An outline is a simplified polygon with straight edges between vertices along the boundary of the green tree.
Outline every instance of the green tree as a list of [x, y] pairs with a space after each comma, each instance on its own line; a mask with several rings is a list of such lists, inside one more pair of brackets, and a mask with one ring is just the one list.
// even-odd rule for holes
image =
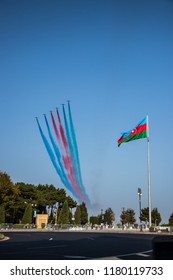
[[69, 209], [67, 199], [64, 203], [59, 215], [58, 220], [58, 224], [60, 224], [64, 227], [66, 228], [68, 226], [69, 222]]
[[67, 196], [66, 200], [67, 200], [69, 208], [72, 209], [76, 207], [77, 206], [77, 202], [74, 200], [69, 196]]
[[84, 225], [87, 223], [88, 223], [88, 214], [86, 206], [84, 202], [80, 205], [81, 215], [81, 224]]
[[0, 204], [3, 204], [5, 209], [5, 219], [7, 223], [13, 223], [15, 218], [17, 207], [18, 209], [18, 203], [17, 203], [20, 192], [18, 188], [19, 187], [14, 186], [14, 185], [9, 175], [5, 172], [0, 172]]
[[72, 224], [73, 224], [73, 216], [70, 208], [69, 211], [69, 223]]
[[136, 220], [135, 215], [135, 211], [133, 209], [129, 208], [126, 210], [124, 208], [120, 216], [122, 225], [127, 225], [134, 224]]
[[51, 205], [49, 206], [53, 205], [58, 202], [60, 205], [60, 203], [64, 203], [67, 199], [65, 190], [63, 189], [56, 188], [52, 185], [50, 185], [46, 191], [45, 197], [46, 199], [46, 205]]
[[[26, 184], [22, 182], [19, 182], [14, 185], [19, 189], [20, 193], [20, 194], [17, 198], [16, 205], [17, 203], [17, 207], [18, 206], [16, 210], [15, 221], [17, 223], [21, 222], [23, 216], [26, 208], [26, 204], [30, 204], [28, 203], [35, 205], [37, 204], [37, 197], [36, 186], [35, 186], [31, 184]], [[36, 207], [37, 206], [34, 206], [34, 210], [37, 210]]]
[[3, 205], [0, 205], [0, 224], [5, 223], [5, 209]]
[[69, 210], [70, 208], [69, 215], [69, 220], [70, 224], [73, 224], [73, 218], [72, 209], [76, 207], [77, 206], [77, 202], [74, 200], [69, 196], [66, 197], [68, 198], [66, 198], [68, 202]]
[[4, 204], [8, 203], [8, 196], [13, 194], [13, 184], [11, 180], [9, 175], [8, 174], [4, 172], [0, 172], [0, 204], [4, 203]]
[[99, 216], [91, 216], [90, 218], [90, 222], [92, 225], [97, 224], [99, 224]]
[[37, 207], [39, 212], [42, 213], [46, 213], [46, 206], [52, 207], [57, 204], [63, 204], [66, 199], [66, 193], [64, 189], [57, 189], [52, 185], [38, 185], [37, 188], [37, 197], [38, 195], [37, 202], [38, 206]]
[[113, 223], [114, 220], [115, 222], [115, 215], [111, 208], [107, 208], [109, 209], [106, 209], [104, 216], [104, 222], [108, 224], [108, 225], [112, 225]]
[[125, 209], [124, 207], [120, 216], [121, 221], [122, 225], [124, 225], [126, 221], [126, 214]]
[[26, 184], [22, 182], [19, 182], [15, 184], [16, 188], [17, 186], [20, 192], [20, 196], [22, 200], [28, 203], [30, 203], [32, 201], [36, 201], [37, 199], [36, 187], [34, 185], [30, 184]]
[[[161, 220], [161, 216], [160, 213], [159, 213], [157, 208], [153, 208], [153, 210], [151, 212], [151, 221], [153, 225], [157, 225], [157, 227], [160, 223], [162, 219]], [[146, 208], [141, 209], [141, 221], [149, 222], [149, 209], [148, 207]]]
[[142, 208], [141, 211], [141, 221], [143, 221], [147, 223], [148, 221], [149, 223], [149, 208], [148, 207], [146, 208]]
[[29, 204], [27, 204], [24, 214], [22, 220], [22, 224], [32, 224], [32, 206], [29, 202]]
[[76, 225], [80, 225], [81, 223], [81, 209], [79, 205], [76, 207], [75, 215], [74, 213], [75, 223]]
[[172, 226], [173, 226], [173, 213], [172, 213], [169, 218], [169, 225]]
[[151, 217], [152, 223], [153, 224], [157, 226], [159, 225], [162, 219], [161, 220], [161, 216], [160, 213], [159, 213], [157, 208], [154, 208], [151, 213]]

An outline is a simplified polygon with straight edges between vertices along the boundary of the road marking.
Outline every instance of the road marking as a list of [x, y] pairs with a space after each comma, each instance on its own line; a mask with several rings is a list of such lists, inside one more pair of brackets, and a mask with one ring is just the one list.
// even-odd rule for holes
[[141, 253], [137, 253], [136, 255], [144, 257], [149, 257], [150, 255], [145, 254]]
[[121, 257], [119, 258], [123, 257], [135, 255], [140, 255], [138, 256], [142, 255], [140, 256], [144, 255], [143, 256], [145, 255], [145, 258], [147, 256], [148, 257], [151, 255], [146, 255], [146, 253], [150, 253], [153, 251], [151, 250], [147, 250], [149, 251], [145, 251], [137, 253], [138, 252], [134, 253], [136, 252], [133, 253], [121, 255], [117, 255], [116, 257]]

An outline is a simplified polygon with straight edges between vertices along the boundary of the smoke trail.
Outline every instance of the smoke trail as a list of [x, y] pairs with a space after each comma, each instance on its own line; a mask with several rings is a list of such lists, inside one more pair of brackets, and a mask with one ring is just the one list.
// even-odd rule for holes
[[[64, 129], [62, 125], [60, 116], [57, 108], [57, 112], [58, 120], [60, 128], [60, 132], [63, 144], [65, 149], [66, 155], [65, 157], [67, 166], [66, 164], [67, 170], [69, 171], [68, 175], [69, 174], [70, 179], [73, 186], [77, 186], [75, 187], [77, 188], [81, 198], [85, 203], [85, 199], [84, 197], [81, 193], [81, 191], [78, 184], [77, 183], [75, 176], [74, 167], [73, 168], [73, 163], [69, 149], [68, 142], [68, 141], [65, 134]], [[68, 130], [68, 126], [66, 122], [67, 128]]]
[[44, 134], [39, 123], [38, 118], [36, 118], [37, 123], [38, 125], [39, 131], [41, 136], [46, 149], [53, 165], [56, 171], [64, 185], [68, 188], [67, 189], [71, 191], [74, 196], [78, 198], [72, 187], [69, 186], [63, 176], [61, 170], [58, 165], [56, 161], [56, 159], [52, 150], [51, 146], [50, 146], [48, 141], [47, 140], [47, 139]]
[[[65, 156], [62, 157], [63, 161], [64, 162], [62, 163], [61, 156], [58, 148], [55, 143], [51, 134], [51, 133], [48, 122], [47, 121], [46, 116], [45, 118], [47, 127], [50, 139], [54, 148], [56, 154], [62, 171], [64, 176], [67, 181], [67, 183], [71, 183], [70, 184], [74, 189], [81, 201], [82, 200], [83, 202], [83, 197], [79, 188], [74, 179], [73, 175], [69, 169], [69, 165], [68, 158]], [[51, 112], [52, 122], [53, 120], [53, 125], [55, 132], [56, 135], [58, 139], [56, 139], [60, 142], [61, 148], [62, 148], [60, 136], [52, 113]], [[64, 167], [65, 167], [65, 169], [67, 172], [67, 177], [64, 170]], [[63, 163], [65, 164], [63, 168]], [[68, 175], [68, 179], [67, 178]], [[69, 179], [69, 181], [67, 180]]]
[[56, 125], [52, 111], [50, 112], [53, 125], [54, 129], [58, 142], [62, 149], [60, 134], [59, 136], [59, 132]]
[[80, 166], [79, 158], [78, 149], [74, 127], [71, 112], [70, 105], [68, 101], [69, 125], [67, 121], [65, 109], [63, 104], [63, 112], [65, 128], [63, 127], [59, 113], [57, 108], [57, 113], [59, 126], [59, 130], [58, 130], [52, 111], [51, 113], [51, 117], [55, 135], [57, 139], [57, 143], [55, 143], [53, 136], [50, 129], [48, 121], [45, 114], [44, 116], [47, 129], [50, 140], [50, 144], [45, 136], [39, 123], [38, 118], [36, 118], [40, 133], [45, 146], [54, 167], [61, 180], [66, 188], [70, 190], [75, 197], [79, 200], [90, 205], [90, 201], [86, 193], [85, 189], [83, 185]]
[[45, 114], [44, 116], [48, 132], [49, 137], [53, 147], [58, 160], [58, 162], [61, 168], [62, 171], [63, 169], [63, 168], [61, 160], [61, 155], [59, 149], [55, 143], [52, 135], [50, 129], [46, 116]]
[[[58, 160], [58, 162], [60, 166], [62, 174], [63, 177], [66, 183], [66, 186], [69, 185], [69, 182], [65, 173], [62, 161], [61, 156], [59, 149], [55, 143], [51, 133], [50, 129], [46, 116], [44, 115], [46, 123], [46, 124], [48, 131], [49, 137], [51, 141], [53, 147]], [[74, 191], [75, 189], [75, 191], [78, 195], [78, 196], [81, 200], [81, 195], [80, 191], [78, 187], [73, 181], [74, 180], [70, 180], [71, 184], [70, 185], [70, 190], [72, 187], [73, 192], [74, 194]], [[74, 190], [73, 191], [73, 187], [74, 189]]]
[[64, 121], [66, 133], [67, 139], [67, 143], [69, 144], [67, 144], [69, 148], [69, 149], [72, 159], [73, 162], [73, 154], [74, 156], [73, 149], [71, 139], [68, 125], [65, 111], [64, 106], [63, 107], [63, 111]]
[[78, 147], [76, 137], [73, 121], [71, 112], [70, 103], [68, 100], [68, 107], [69, 119], [70, 127], [72, 142], [74, 153], [75, 160], [76, 166], [76, 172], [78, 177], [78, 181], [81, 188], [82, 193], [84, 194], [88, 202], [89, 202], [89, 198], [86, 193], [86, 191], [83, 184], [82, 180], [80, 164], [79, 158]]
[[74, 170], [74, 172], [76, 180], [77, 180], [78, 176], [77, 175], [77, 171], [75, 159], [75, 156], [72, 143], [69, 129], [68, 125], [65, 111], [64, 106], [63, 107], [63, 111], [64, 121], [66, 133], [68, 145], [72, 161]]
[[63, 126], [62, 127], [61, 119], [57, 108], [58, 123], [59, 121], [60, 132], [63, 144], [65, 151], [66, 157], [68, 162], [68, 166], [71, 173], [72, 174], [74, 175], [74, 172], [73, 165], [69, 149], [68, 145], [68, 141], [67, 141]]
[[60, 148], [63, 161], [66, 171], [68, 168], [68, 160], [66, 154], [65, 156], [65, 152], [61, 139], [58, 129], [56, 125], [56, 123], [52, 112], [50, 112], [53, 126], [54, 130], [58, 143], [58, 144]]
[[[70, 162], [71, 164], [70, 159], [68, 154], [67, 156], [66, 149], [64, 149], [63, 143], [61, 141], [62, 134], [60, 138], [60, 135], [58, 131], [58, 128], [57, 128], [55, 120], [52, 112], [51, 111], [51, 116], [54, 129], [55, 133], [57, 137], [58, 143], [60, 147], [63, 161], [65, 168], [67, 172], [68, 177], [71, 183], [73, 182], [72, 176], [71, 173]], [[63, 129], [61, 126], [61, 134]], [[60, 120], [60, 116], [59, 119], [60, 123], [61, 122]]]
[[64, 169], [62, 161], [61, 154], [57, 145], [56, 145], [51, 132], [50, 129], [46, 116], [47, 115], [44, 115], [47, 128], [49, 136], [51, 142], [55, 153], [60, 167], [62, 172], [62, 174], [65, 180], [67, 180], [67, 179]]

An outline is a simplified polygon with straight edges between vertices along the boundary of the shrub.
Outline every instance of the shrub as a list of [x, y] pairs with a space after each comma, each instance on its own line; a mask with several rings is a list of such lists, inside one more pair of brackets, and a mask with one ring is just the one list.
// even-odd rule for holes
[[4, 236], [1, 232], [0, 234], [0, 239], [3, 239], [4, 237]]
[[24, 229], [25, 228], [25, 224], [14, 224], [13, 227], [15, 229]]
[[29, 203], [26, 207], [22, 220], [22, 224], [31, 224], [32, 222], [32, 205], [30, 204]]
[[41, 228], [44, 229], [45, 227], [45, 223], [41, 223]]

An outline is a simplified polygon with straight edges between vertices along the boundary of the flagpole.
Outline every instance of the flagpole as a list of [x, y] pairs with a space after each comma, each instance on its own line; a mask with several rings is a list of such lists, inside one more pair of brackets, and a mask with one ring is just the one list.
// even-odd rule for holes
[[151, 220], [151, 193], [150, 178], [150, 149], [149, 134], [149, 129], [148, 114], [147, 117], [147, 127], [148, 125], [147, 130], [147, 141], [148, 157], [148, 199], [149, 215], [149, 227], [151, 227], [151, 223], [152, 225]]

